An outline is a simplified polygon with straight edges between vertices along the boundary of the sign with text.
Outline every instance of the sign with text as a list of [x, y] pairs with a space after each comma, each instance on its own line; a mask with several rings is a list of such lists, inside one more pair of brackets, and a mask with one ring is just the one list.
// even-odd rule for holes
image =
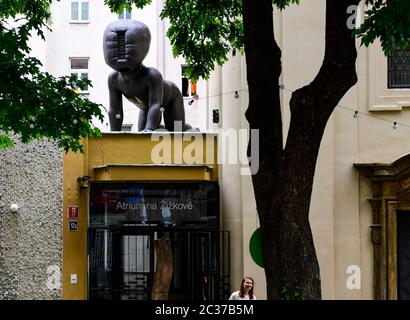
[[73, 232], [78, 230], [78, 222], [76, 221], [69, 221], [69, 229], [72, 233]]
[[77, 205], [73, 205], [68, 207], [68, 218], [71, 219], [78, 219], [79, 217], [79, 206]]
[[200, 226], [217, 227], [219, 222], [219, 191], [218, 184], [213, 182], [191, 183], [134, 183], [96, 184], [91, 186], [90, 197], [90, 225], [100, 225], [111, 226], [129, 224], [153, 224], [167, 226]]

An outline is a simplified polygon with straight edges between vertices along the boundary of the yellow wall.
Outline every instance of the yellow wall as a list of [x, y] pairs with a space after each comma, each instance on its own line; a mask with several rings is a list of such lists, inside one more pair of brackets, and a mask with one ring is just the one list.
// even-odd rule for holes
[[[63, 299], [86, 299], [87, 294], [86, 290], [87, 276], [87, 254], [86, 250], [87, 242], [87, 225], [88, 221], [87, 212], [87, 189], [80, 190], [77, 181], [77, 177], [83, 177], [87, 172], [87, 141], [84, 142], [85, 152], [83, 155], [79, 153], [69, 153], [64, 155], [63, 166], [63, 190], [64, 194], [63, 207], [63, 275], [62, 283], [63, 287]], [[69, 232], [68, 220], [68, 207], [71, 205], [79, 205], [78, 231], [74, 232]], [[70, 274], [77, 274], [77, 284], [70, 284]]]
[[[163, 138], [171, 143], [170, 149], [172, 153], [171, 159], [163, 164], [153, 164], [151, 157], [151, 151], [160, 143], [164, 144], [163, 139], [154, 139], [160, 137], [159, 133], [148, 134], [106, 133], [102, 137], [84, 140], [84, 154], [69, 153], [64, 155], [63, 169], [64, 175], [64, 188], [63, 268], [63, 299], [72, 300], [82, 300], [87, 298], [87, 239], [88, 217], [88, 188], [81, 188], [76, 178], [88, 175], [92, 178], [88, 182], [100, 181], [218, 181], [217, 149], [216, 135], [196, 133], [192, 139], [184, 138], [179, 133]], [[71, 205], [78, 205], [80, 213], [78, 221], [78, 230], [74, 232], [69, 230], [68, 207]], [[197, 148], [192, 153], [195, 163], [187, 163], [183, 156], [183, 152], [189, 155], [193, 147], [192, 140], [197, 142]], [[70, 284], [70, 274], [77, 274], [77, 284]], [[208, 149], [206, 144], [208, 139]], [[214, 141], [213, 145], [210, 141]]]

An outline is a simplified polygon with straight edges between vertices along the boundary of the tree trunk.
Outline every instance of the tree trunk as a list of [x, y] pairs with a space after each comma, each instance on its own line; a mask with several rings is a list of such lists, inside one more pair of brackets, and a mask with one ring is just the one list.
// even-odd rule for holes
[[[352, 31], [347, 28], [347, 8], [351, 5], [357, 5], [360, 0], [326, 0], [326, 41], [325, 56], [321, 69], [312, 83], [294, 93], [291, 100], [291, 121], [285, 150], [283, 144], [279, 92], [279, 78], [281, 71], [280, 52], [273, 35], [272, 0], [251, 1], [244, 0], [244, 18], [245, 46], [249, 92], [249, 107], [246, 114], [251, 129], [260, 129], [260, 159], [259, 172], [253, 176], [254, 191], [261, 226], [268, 299], [290, 298], [321, 299], [320, 273], [309, 221], [309, 209], [315, 168], [320, 145], [327, 122], [338, 102], [357, 81], [355, 68], [356, 56], [355, 40], [352, 36]], [[265, 35], [272, 34], [271, 38]]]
[[280, 299], [282, 268], [280, 264], [279, 239], [276, 235], [280, 233], [279, 226], [280, 217], [279, 204], [280, 198], [276, 196], [280, 190], [278, 183], [281, 179], [283, 164], [283, 146], [282, 125], [280, 104], [279, 79], [281, 72], [281, 52], [274, 38], [273, 29], [272, 0], [244, 0], [243, 5], [244, 31], [244, 38], [247, 64], [247, 75], [249, 91], [249, 106], [245, 114], [251, 129], [259, 129], [259, 171], [252, 176], [257, 207], [262, 234], [263, 253], [268, 293], [268, 299]]

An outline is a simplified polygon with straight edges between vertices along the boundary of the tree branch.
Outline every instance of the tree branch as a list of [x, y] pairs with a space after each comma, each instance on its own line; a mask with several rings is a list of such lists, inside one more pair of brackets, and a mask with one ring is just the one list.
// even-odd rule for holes
[[[292, 117], [289, 135], [291, 138], [293, 131], [298, 129], [291, 124], [299, 118], [303, 119], [305, 126], [318, 126], [324, 129], [327, 121], [340, 100], [357, 81], [356, 68], [357, 53], [355, 39], [353, 36], [353, 30], [348, 29], [347, 22], [348, 17], [347, 8], [350, 6], [359, 4], [360, 0], [326, 0], [326, 35], [325, 54], [323, 62], [318, 74], [310, 84], [294, 92], [290, 102]], [[287, 147], [292, 141], [288, 139]]]
[[279, 77], [281, 73], [281, 51], [274, 38], [273, 21], [273, 17], [272, 12], [273, 8], [271, 0], [244, 0], [243, 5], [244, 33], [244, 42], [247, 66], [247, 77], [249, 89], [249, 106], [246, 112], [246, 117], [252, 129], [260, 129], [260, 137], [264, 139], [261, 143], [261, 153], [264, 152], [263, 144], [268, 144], [266, 152], [272, 152], [272, 147], [277, 158], [281, 157], [283, 149], [281, 112], [279, 90]]

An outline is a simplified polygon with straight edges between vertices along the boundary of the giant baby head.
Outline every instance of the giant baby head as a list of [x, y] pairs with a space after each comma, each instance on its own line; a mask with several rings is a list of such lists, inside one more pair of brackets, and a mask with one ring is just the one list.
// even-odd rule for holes
[[130, 20], [120, 20], [112, 23], [107, 26], [104, 33], [103, 46], [105, 60], [108, 65], [115, 70], [122, 72], [137, 69], [140, 67], [149, 50], [151, 38], [150, 32], [147, 26], [141, 22]]

